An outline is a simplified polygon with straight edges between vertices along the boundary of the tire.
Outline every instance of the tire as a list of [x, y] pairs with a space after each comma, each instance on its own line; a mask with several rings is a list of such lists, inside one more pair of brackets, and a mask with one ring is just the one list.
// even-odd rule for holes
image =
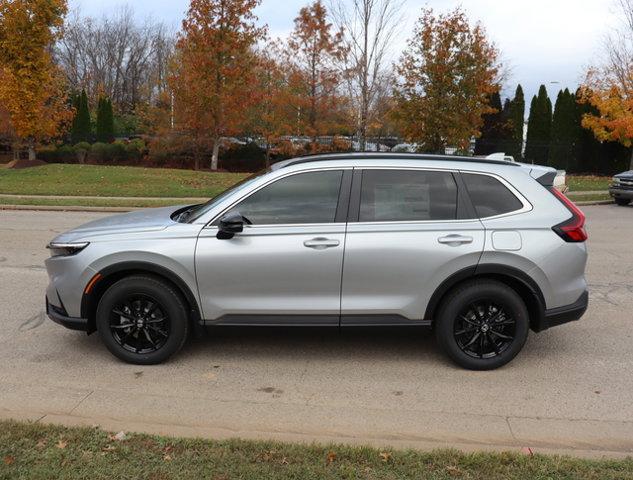
[[615, 203], [620, 206], [628, 206], [631, 201], [630, 199], [622, 198], [614, 198]]
[[478, 280], [467, 282], [455, 288], [443, 299], [436, 321], [435, 329], [437, 341], [448, 356], [461, 367], [472, 370], [489, 370], [501, 367], [509, 362], [519, 353], [526, 341], [529, 329], [529, 317], [524, 302], [514, 290], [502, 283], [492, 280]]
[[120, 280], [110, 286], [99, 301], [96, 314], [97, 329], [103, 342], [113, 355], [128, 363], [143, 365], [157, 364], [165, 361], [182, 348], [189, 334], [189, 325], [186, 307], [181, 295], [169, 284], [155, 277], [142, 275], [134, 275]]

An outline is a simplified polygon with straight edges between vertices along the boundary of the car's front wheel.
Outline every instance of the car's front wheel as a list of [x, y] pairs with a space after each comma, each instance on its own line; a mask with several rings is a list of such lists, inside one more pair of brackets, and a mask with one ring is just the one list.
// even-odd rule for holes
[[628, 206], [631, 201], [630, 199], [622, 198], [614, 198], [616, 204], [620, 206]]
[[121, 279], [108, 288], [100, 300], [96, 314], [97, 329], [106, 347], [118, 358], [129, 363], [149, 365], [163, 362], [181, 349], [187, 338], [189, 329], [186, 309], [181, 296], [167, 283], [153, 276], [135, 275]]
[[436, 322], [435, 329], [438, 342], [451, 359], [464, 368], [475, 370], [487, 370], [497, 368], [511, 361], [521, 350], [527, 338], [529, 327], [528, 313], [523, 301], [515, 291], [502, 283], [492, 280], [478, 280], [462, 284], [448, 294], [442, 303]]

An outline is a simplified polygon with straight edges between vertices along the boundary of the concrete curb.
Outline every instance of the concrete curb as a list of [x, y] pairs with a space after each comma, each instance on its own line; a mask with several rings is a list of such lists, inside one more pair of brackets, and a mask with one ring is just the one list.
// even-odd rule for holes
[[574, 201], [574, 204], [581, 206], [598, 205], [603, 205], [612, 204], [615, 202], [612, 200], [597, 200], [595, 201]]

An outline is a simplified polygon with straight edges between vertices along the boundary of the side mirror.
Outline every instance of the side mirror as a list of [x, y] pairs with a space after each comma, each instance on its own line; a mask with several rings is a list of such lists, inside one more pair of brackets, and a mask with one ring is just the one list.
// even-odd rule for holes
[[234, 237], [236, 233], [242, 233], [244, 224], [244, 219], [239, 212], [230, 212], [221, 218], [219, 222], [219, 228], [218, 232], [216, 236], [219, 239], [230, 239]]

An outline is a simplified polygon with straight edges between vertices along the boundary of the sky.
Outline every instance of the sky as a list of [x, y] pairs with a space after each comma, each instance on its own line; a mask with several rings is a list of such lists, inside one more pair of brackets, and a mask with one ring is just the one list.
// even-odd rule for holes
[[[582, 80], [584, 72], [589, 65], [599, 62], [601, 46], [605, 36], [620, 23], [613, 0], [405, 0], [404, 20], [398, 37], [393, 42], [393, 54], [394, 60], [404, 47], [422, 7], [428, 6], [437, 11], [447, 11], [461, 5], [472, 21], [480, 21], [486, 29], [489, 36], [501, 52], [503, 61], [510, 69], [510, 75], [502, 92], [503, 96], [512, 96], [517, 83], [521, 83], [525, 92], [527, 106], [541, 83], [545, 84], [553, 101], [560, 88], [575, 89]], [[163, 22], [177, 31], [188, 6], [188, 0], [72, 0], [68, 0], [72, 10], [78, 8], [83, 15], [101, 16], [128, 4], [132, 7], [139, 19], [149, 17]], [[271, 37], [285, 36], [291, 31], [297, 12], [310, 0], [263, 0], [256, 13], [262, 24], [268, 24]]]

